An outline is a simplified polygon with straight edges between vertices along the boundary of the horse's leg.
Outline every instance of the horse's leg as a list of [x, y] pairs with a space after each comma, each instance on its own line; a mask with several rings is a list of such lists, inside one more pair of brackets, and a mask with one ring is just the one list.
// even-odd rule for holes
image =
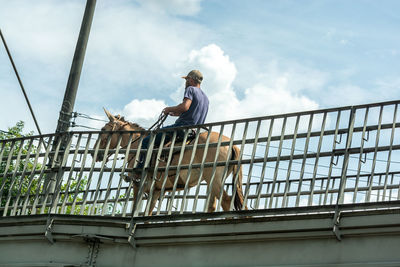
[[210, 200], [208, 204], [208, 212], [214, 212], [216, 208], [216, 198], [215, 194], [211, 193]]
[[[231, 199], [230, 197], [224, 189], [222, 182], [224, 168], [222, 167], [218, 167], [215, 174], [214, 180], [212, 185], [211, 192], [210, 201], [208, 207], [208, 211], [211, 212], [215, 211], [216, 207], [216, 203], [217, 197], [218, 199], [221, 194], [221, 189], [222, 191], [222, 200], [221, 205], [224, 211], [229, 211], [230, 209], [230, 205]], [[209, 184], [209, 181], [206, 182]]]
[[132, 217], [135, 211], [134, 210], [134, 209], [136, 201], [137, 195], [138, 197], [139, 186], [135, 184], [133, 186], [134, 192], [132, 206]]
[[150, 205], [149, 207], [149, 211], [148, 215], [151, 216], [152, 214], [152, 212], [161, 194], [161, 190], [154, 189], [151, 199]]

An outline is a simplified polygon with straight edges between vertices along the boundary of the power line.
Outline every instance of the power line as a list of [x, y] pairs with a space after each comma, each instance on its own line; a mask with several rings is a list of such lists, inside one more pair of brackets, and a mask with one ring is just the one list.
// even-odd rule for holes
[[24, 96], [28, 105], [30, 111], [37, 129], [39, 134], [42, 135], [40, 128], [37, 121], [34, 113], [27, 95], [15, 65], [9, 50], [3, 35], [1, 29], [0, 30], [0, 35], [11, 63], [17, 78]]

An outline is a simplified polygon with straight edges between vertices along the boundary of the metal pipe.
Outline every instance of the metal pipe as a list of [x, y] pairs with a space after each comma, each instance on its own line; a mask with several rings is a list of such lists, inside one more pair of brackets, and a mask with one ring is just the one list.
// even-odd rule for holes
[[69, 76], [59, 117], [56, 132], [64, 132], [68, 131], [70, 119], [71, 119], [75, 101], [80, 78], [81, 73], [86, 50], [91, 26], [93, 18], [96, 2], [96, 0], [87, 0], [86, 6], [83, 18], [79, 35]]

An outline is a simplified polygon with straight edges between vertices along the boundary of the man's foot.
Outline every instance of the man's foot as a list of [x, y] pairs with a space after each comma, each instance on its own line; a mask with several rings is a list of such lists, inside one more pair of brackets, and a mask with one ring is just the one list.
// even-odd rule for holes
[[143, 170], [143, 168], [133, 168], [132, 171], [133, 174], [137, 175], [141, 175]]
[[130, 183], [130, 182], [132, 179], [130, 176], [122, 173], [121, 172], [120, 176], [125, 182]]

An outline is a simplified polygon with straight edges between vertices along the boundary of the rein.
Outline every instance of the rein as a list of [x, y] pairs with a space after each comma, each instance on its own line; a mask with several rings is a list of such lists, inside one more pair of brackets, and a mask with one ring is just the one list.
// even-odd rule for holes
[[[159, 129], [162, 127], [164, 122], [168, 116], [168, 115], [161, 112], [158, 119], [148, 130], [149, 131], [154, 131]], [[113, 127], [111, 131], [114, 131], [117, 124], [120, 120], [119, 119], [115, 122], [113, 122]], [[131, 142], [131, 145], [136, 142], [140, 139], [140, 136], [139, 136]], [[106, 162], [107, 162], [111, 161], [108, 159], [111, 157], [112, 153], [110, 153], [107, 155]], [[128, 122], [123, 122], [120, 127], [120, 129], [126, 125], [130, 123]], [[135, 158], [133, 156], [131, 159], [127, 161], [128, 166], [130, 162]], [[128, 147], [128, 144], [122, 147], [120, 148], [124, 149]]]

